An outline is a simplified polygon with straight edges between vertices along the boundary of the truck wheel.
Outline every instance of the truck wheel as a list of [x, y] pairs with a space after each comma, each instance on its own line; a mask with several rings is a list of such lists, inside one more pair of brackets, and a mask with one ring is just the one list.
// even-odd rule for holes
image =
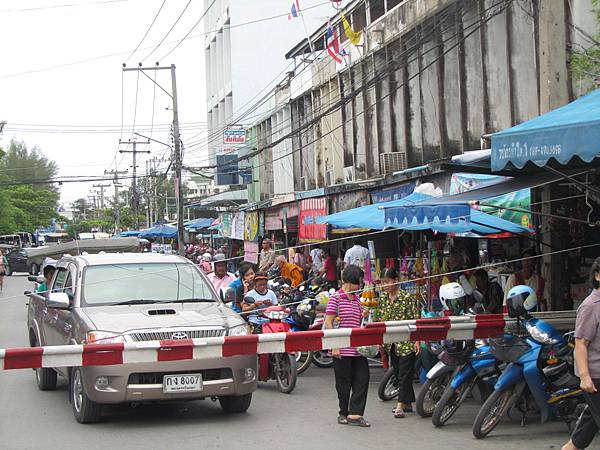
[[[36, 378], [37, 385], [39, 390], [43, 391], [52, 390], [56, 389], [57, 381], [57, 372], [50, 368], [38, 368], [34, 369]], [[38, 347], [37, 339], [35, 337], [31, 337], [32, 347]]]
[[252, 393], [247, 394], [239, 396], [233, 396], [219, 397], [219, 402], [223, 410], [228, 413], [242, 413], [247, 411], [250, 406], [252, 398]]
[[71, 372], [70, 381], [70, 389], [72, 408], [75, 418], [78, 422], [83, 424], [96, 422], [100, 419], [102, 411], [102, 406], [99, 404], [90, 400], [86, 393], [83, 381], [83, 377], [81, 372], [81, 368], [76, 368]]

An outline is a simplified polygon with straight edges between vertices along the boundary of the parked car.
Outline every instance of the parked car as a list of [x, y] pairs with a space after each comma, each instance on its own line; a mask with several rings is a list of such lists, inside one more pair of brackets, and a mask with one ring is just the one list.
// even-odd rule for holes
[[6, 255], [8, 262], [8, 267], [6, 273], [9, 276], [16, 272], [25, 272], [31, 275], [38, 275], [41, 268], [39, 264], [31, 259], [29, 253], [32, 249], [28, 248], [15, 248]]
[[[180, 256], [143, 253], [63, 256], [56, 265], [57, 269], [50, 283], [51, 291], [47, 298], [31, 293], [28, 311], [28, 329], [31, 346], [40, 346], [169, 340], [249, 334], [248, 326], [241, 317], [223, 304], [203, 273], [192, 263]], [[40, 368], [35, 371], [39, 389], [47, 390], [56, 388], [58, 373], [68, 379], [70, 400], [75, 418], [80, 424], [100, 420], [103, 404], [217, 398], [225, 412], [244, 412], [249, 408], [256, 383], [257, 356], [237, 356], [199, 360], [140, 363], [106, 366]]]

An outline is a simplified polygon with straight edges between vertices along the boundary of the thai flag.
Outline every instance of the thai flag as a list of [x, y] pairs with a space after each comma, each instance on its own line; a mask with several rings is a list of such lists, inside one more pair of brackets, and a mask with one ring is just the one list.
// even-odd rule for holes
[[292, 18], [296, 18], [299, 17], [300, 11], [300, 9], [299, 0], [294, 0], [294, 2], [292, 4], [290, 13], [288, 15], [288, 20], [292, 20]]
[[329, 54], [337, 63], [341, 63], [343, 61], [340, 50], [340, 46], [338, 37], [337, 33], [329, 23], [326, 32], [326, 46]]

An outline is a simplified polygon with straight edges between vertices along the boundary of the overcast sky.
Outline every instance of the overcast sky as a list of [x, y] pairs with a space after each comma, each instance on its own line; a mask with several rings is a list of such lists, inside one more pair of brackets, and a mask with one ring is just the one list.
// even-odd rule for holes
[[[149, 136], [154, 104], [154, 139], [168, 141], [168, 125], [171, 121], [170, 99], [142, 75], [137, 80], [137, 72], [122, 73], [121, 65], [141, 40], [163, 0], [1, 0], [0, 5], [0, 39], [2, 43], [0, 73], [0, 120], [9, 121], [4, 133], [0, 138], [0, 146], [7, 147], [12, 138], [40, 148], [48, 157], [58, 163], [61, 175], [93, 176], [102, 175], [105, 169], [131, 170], [131, 155], [118, 154], [123, 103], [124, 140], [130, 139], [135, 116], [136, 129]], [[138, 52], [127, 62], [129, 67], [143, 61], [147, 66], [160, 59], [161, 65], [176, 64], [182, 138], [187, 144], [201, 140], [206, 127], [203, 35], [202, 24], [167, 59], [161, 59], [192, 27], [203, 13], [203, 0], [193, 0], [180, 21], [158, 50], [147, 58], [151, 50], [161, 41], [189, 0], [167, 0], [154, 26]], [[63, 184], [61, 201], [67, 204], [90, 193], [92, 183]], [[256, 14], [247, 21], [288, 12], [292, 0], [281, 0], [281, 7], [276, 11], [266, 11], [260, 8], [260, 0], [246, 0], [257, 3]], [[186, 164], [206, 162], [205, 148], [198, 146], [186, 152]], [[308, 29], [314, 29], [324, 20], [323, 11], [318, 9], [305, 13]], [[290, 40], [295, 43], [304, 37], [304, 30], [298, 23], [290, 24]], [[147, 147], [155, 157], [168, 157], [164, 146], [153, 144]], [[169, 71], [160, 71], [156, 80], [170, 92]], [[74, 64], [50, 70], [41, 69], [104, 56], [113, 55], [81, 64]], [[303, 0], [303, 7], [324, 3], [323, 0]], [[144, 172], [145, 155], [139, 163], [138, 170]], [[135, 109], [136, 84], [138, 101]], [[287, 18], [275, 19], [287, 22]], [[99, 130], [103, 133], [90, 133]]]

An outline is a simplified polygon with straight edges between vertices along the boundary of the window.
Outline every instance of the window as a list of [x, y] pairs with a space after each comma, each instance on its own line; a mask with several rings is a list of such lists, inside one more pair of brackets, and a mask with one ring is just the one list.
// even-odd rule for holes
[[352, 12], [352, 26], [354, 31], [357, 32], [363, 30], [366, 26], [367, 22], [366, 21], [366, 15], [365, 4], [363, 3]]
[[217, 301], [211, 287], [195, 266], [191, 264], [175, 263], [128, 263], [126, 264], [112, 264], [87, 267], [84, 272], [81, 296], [82, 306], [93, 306], [114, 304], [122, 302], [144, 300], [151, 302], [166, 302], [188, 299], [205, 299]]
[[387, 0], [387, 10], [388, 12], [398, 5], [404, 1], [405, 0]]
[[54, 278], [54, 283], [52, 287], [52, 292], [62, 292], [69, 274], [68, 270], [64, 268], [59, 268]]
[[370, 16], [370, 22], [372, 23], [373, 22], [385, 14], [385, 4], [384, 0], [370, 0], [369, 4]]

